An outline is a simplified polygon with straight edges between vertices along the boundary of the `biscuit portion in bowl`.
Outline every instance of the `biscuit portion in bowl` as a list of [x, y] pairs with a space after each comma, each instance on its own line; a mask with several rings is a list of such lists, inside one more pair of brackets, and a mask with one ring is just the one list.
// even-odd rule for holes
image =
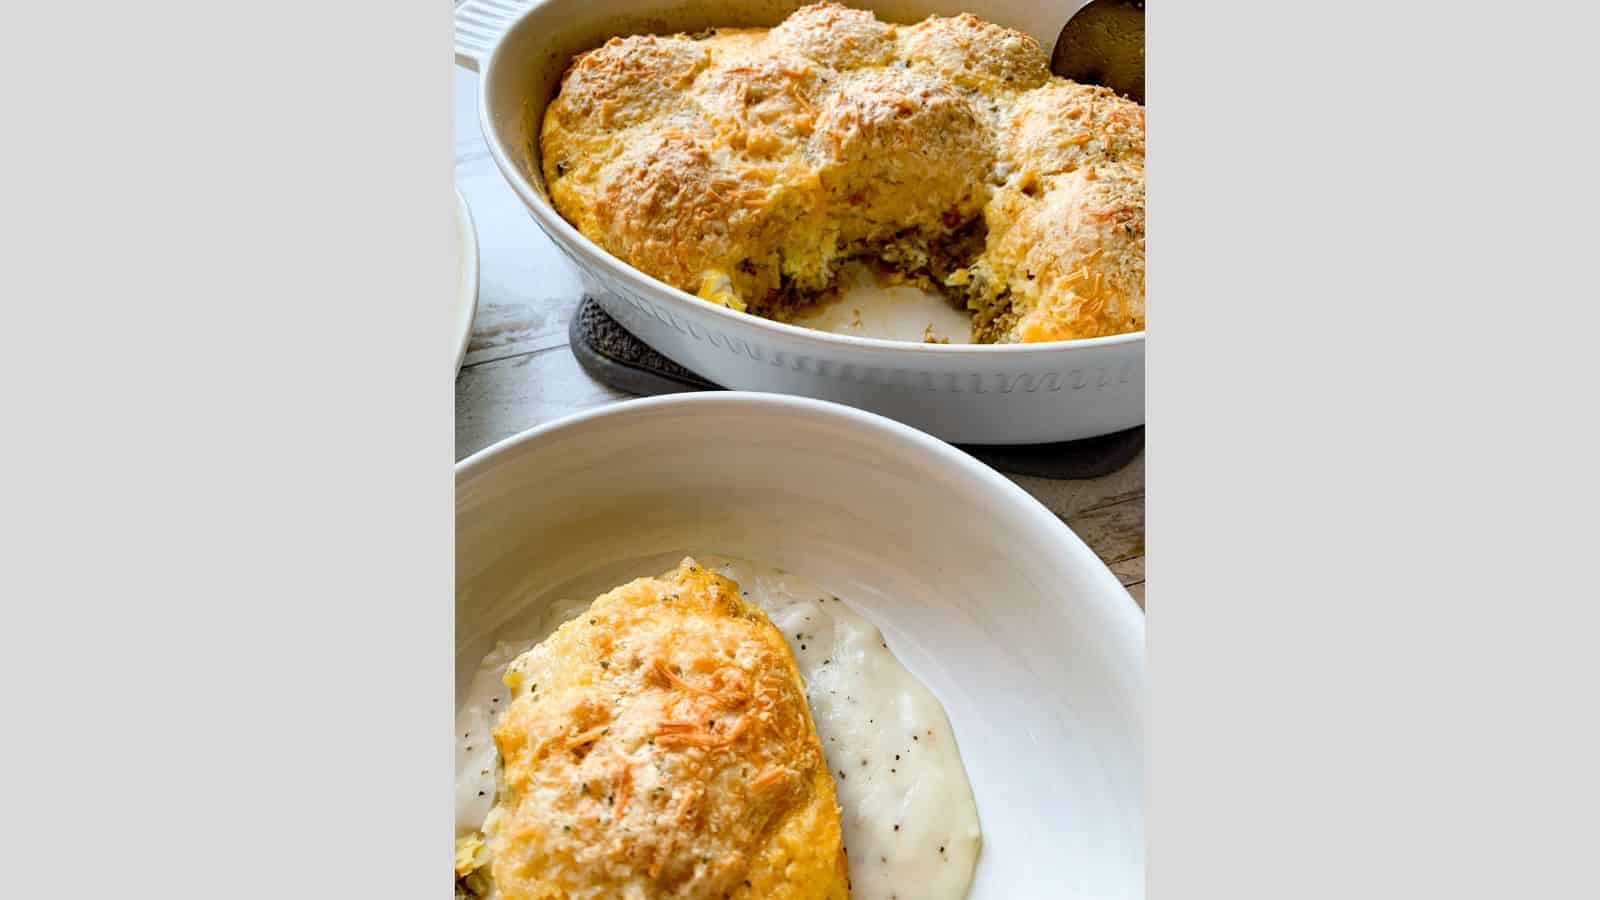
[[500, 795], [485, 824], [482, 854], [470, 841], [457, 850], [469, 870], [486, 856], [495, 896], [503, 900], [587, 896], [842, 900], [850, 895], [836, 796], [793, 655], [762, 609], [742, 599], [735, 583], [687, 558], [675, 570], [659, 577], [638, 579], [600, 596], [586, 611], [509, 665], [505, 678], [514, 699], [493, 730], [502, 765]]

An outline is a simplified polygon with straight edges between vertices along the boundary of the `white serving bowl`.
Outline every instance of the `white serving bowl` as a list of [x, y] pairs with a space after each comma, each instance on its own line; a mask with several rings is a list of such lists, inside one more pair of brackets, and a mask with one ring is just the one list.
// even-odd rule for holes
[[943, 701], [976, 795], [984, 838], [971, 898], [1141, 898], [1144, 893], [1143, 773], [1144, 616], [1107, 568], [1061, 521], [1009, 480], [937, 439], [882, 417], [806, 398], [718, 391], [627, 402], [545, 425], [489, 447], [457, 465], [456, 693], [458, 701], [502, 625], [553, 601], [555, 590], [598, 570], [626, 571], [628, 562], [669, 553], [736, 556], [792, 571], [845, 598], [882, 629], [890, 648]]
[[[1139, 425], [1144, 421], [1144, 333], [1033, 345], [932, 345], [833, 334], [770, 321], [706, 302], [629, 267], [578, 232], [552, 207], [537, 165], [528, 166], [528, 152], [537, 153], [537, 125], [573, 55], [618, 34], [689, 32], [712, 26], [776, 24], [802, 3], [662, 0], [546, 0], [530, 7], [526, 0], [467, 0], [456, 9], [457, 60], [481, 73], [480, 120], [485, 140], [501, 172], [539, 226], [576, 266], [584, 286], [610, 315], [666, 356], [724, 387], [812, 396], [879, 412], [954, 442], [981, 444], [1038, 443], [1100, 435]], [[890, 21], [915, 22], [931, 14], [949, 15], [964, 11], [1032, 34], [1048, 51], [1060, 28], [1084, 0], [1042, 4], [1023, 0], [852, 2]]]

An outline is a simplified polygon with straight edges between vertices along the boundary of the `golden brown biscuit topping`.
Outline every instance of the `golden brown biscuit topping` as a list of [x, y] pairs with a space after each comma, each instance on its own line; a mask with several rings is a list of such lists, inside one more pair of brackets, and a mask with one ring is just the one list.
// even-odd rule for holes
[[781, 320], [837, 283], [841, 265], [854, 257], [876, 258], [950, 295], [973, 312], [974, 338], [992, 343], [1061, 340], [1137, 331], [1144, 327], [1144, 107], [1109, 91], [1052, 77], [1045, 52], [1031, 37], [966, 14], [899, 26], [833, 2], [802, 7], [774, 29], [717, 29], [704, 36], [618, 38], [577, 58], [544, 117], [540, 138], [543, 173], [556, 209], [593, 241], [645, 273], [715, 303]]
[[849, 897], [835, 794], [792, 655], [764, 612], [740, 598], [737, 584], [686, 559], [674, 573], [631, 582], [598, 598], [589, 610], [513, 663], [505, 677], [515, 696], [493, 732], [503, 763], [503, 792], [487, 826], [495, 887], [504, 899], [579, 897], [768, 898], [831, 900]]

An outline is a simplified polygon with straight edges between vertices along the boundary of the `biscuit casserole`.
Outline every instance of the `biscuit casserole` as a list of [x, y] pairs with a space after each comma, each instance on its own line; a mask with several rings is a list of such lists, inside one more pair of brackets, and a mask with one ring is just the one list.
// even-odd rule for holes
[[644, 273], [714, 303], [781, 321], [835, 288], [842, 264], [856, 258], [872, 259], [959, 302], [972, 312], [974, 340], [995, 343], [1056, 341], [1116, 334], [1144, 329], [1144, 108], [1107, 90], [1051, 76], [1046, 53], [1030, 36], [964, 14], [903, 25], [881, 22], [870, 12], [823, 2], [799, 9], [775, 28], [720, 28], [693, 35], [619, 37], [574, 59], [538, 130], [543, 176], [557, 210], [591, 240]]

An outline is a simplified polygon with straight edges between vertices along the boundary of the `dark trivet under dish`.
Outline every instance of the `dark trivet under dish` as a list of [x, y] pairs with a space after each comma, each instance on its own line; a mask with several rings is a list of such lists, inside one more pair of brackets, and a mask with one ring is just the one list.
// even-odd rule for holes
[[[570, 347], [583, 369], [596, 379], [627, 393], [647, 396], [692, 391], [724, 389], [661, 355], [622, 327], [591, 298], [585, 296], [569, 325]], [[1108, 435], [1065, 442], [1012, 446], [958, 445], [961, 449], [999, 470], [1014, 474], [1057, 479], [1090, 479], [1114, 472], [1131, 462], [1144, 447], [1144, 430], [1142, 426]]]

